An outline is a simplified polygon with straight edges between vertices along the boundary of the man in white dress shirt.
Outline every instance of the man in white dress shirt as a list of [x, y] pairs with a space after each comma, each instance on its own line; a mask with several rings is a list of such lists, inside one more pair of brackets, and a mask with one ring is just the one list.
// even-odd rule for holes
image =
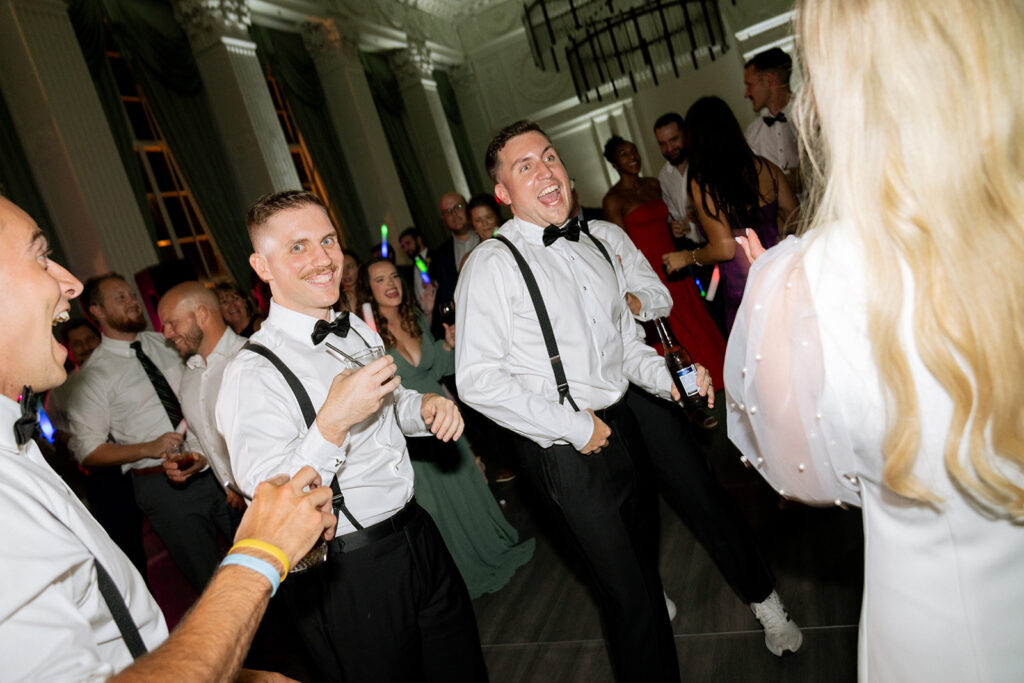
[[[583, 234], [576, 219], [569, 220], [573, 205], [569, 177], [547, 136], [532, 122], [520, 121], [501, 130], [488, 147], [486, 159], [498, 199], [511, 207], [514, 217], [497, 232], [519, 250], [535, 277], [549, 316], [568, 387], [568, 397], [560, 396], [533, 302], [511, 249], [499, 239], [485, 241], [468, 257], [456, 293], [457, 328], [456, 363], [459, 392], [468, 404], [522, 437], [517, 443], [520, 468], [540, 492], [556, 524], [562, 527], [590, 571], [606, 622], [613, 664], [618, 678], [625, 681], [676, 681], [680, 672], [657, 565], [657, 518], [651, 473], [630, 452], [645, 448], [635, 417], [622, 400], [630, 381], [663, 399], [679, 398], [661, 358], [644, 342], [626, 304], [626, 287], [621, 263], [612, 255], [622, 251], [601, 237], [622, 232], [608, 223], [593, 221], [595, 235]], [[698, 365], [700, 392], [707, 395], [711, 383], [705, 370]]]
[[[699, 227], [688, 193], [688, 157], [684, 129], [684, 119], [677, 112], [668, 112], [657, 119], [652, 128], [665, 162], [658, 175], [662, 196], [669, 210], [669, 225], [678, 249], [691, 250], [706, 244], [707, 240]], [[712, 300], [703, 299], [705, 307], [720, 330], [724, 330], [725, 318], [723, 296]], [[705, 290], [711, 281], [714, 265], [699, 266], [693, 265], [687, 268], [687, 273], [699, 279]]]
[[[144, 331], [146, 323], [135, 292], [120, 275], [110, 274], [90, 279], [86, 284], [83, 303], [102, 333], [102, 342], [79, 373], [68, 404], [72, 452], [87, 466], [120, 466], [132, 475], [135, 500], [181, 572], [197, 591], [201, 591], [222, 558], [217, 532], [229, 540], [233, 534], [223, 494], [209, 472], [193, 476], [186, 485], [173, 484], [164, 474], [163, 461], [184, 439], [176, 431], [182, 418], [177, 397], [184, 368], [176, 352], [169, 348], [160, 334]], [[191, 436], [184, 446], [187, 451], [202, 452], [197, 442]]]
[[[235, 484], [231, 471], [227, 447], [221, 434], [217, 431], [215, 414], [216, 402], [227, 361], [239, 351], [247, 341], [226, 325], [221, 314], [218, 296], [211, 290], [193, 281], [179, 284], [166, 292], [160, 300], [158, 310], [164, 336], [177, 350], [185, 362], [185, 369], [181, 382], [181, 407], [190, 432], [199, 440], [201, 457], [205, 458], [224, 492], [233, 527], [237, 525], [245, 508], [245, 501], [227, 487]], [[163, 467], [172, 481], [184, 481], [191, 475], [180, 471], [176, 461], [166, 460]]]
[[347, 359], [384, 343], [360, 318], [331, 310], [338, 297], [342, 254], [336, 230], [319, 198], [309, 192], [289, 191], [262, 196], [250, 210], [247, 221], [254, 251], [249, 261], [260, 278], [269, 284], [273, 295], [269, 316], [250, 341], [271, 352], [278, 363], [246, 346], [227, 364], [216, 409], [218, 427], [226, 440], [236, 481], [244, 492], [264, 478], [310, 465], [319, 472], [325, 486], [337, 476], [339, 520], [326, 562], [281, 588], [314, 666], [323, 680], [394, 681], [401, 680], [474, 681], [487, 679], [478, 634], [467, 590], [431, 518], [413, 500], [413, 474], [404, 435], [455, 439], [462, 433], [462, 419], [452, 402], [436, 394], [422, 394], [402, 388], [390, 355], [358, 365]]
[[695, 215], [691, 208], [688, 193], [688, 161], [684, 133], [684, 120], [677, 112], [668, 112], [657, 119], [654, 124], [654, 133], [661, 152], [666, 161], [660, 170], [658, 176], [663, 198], [669, 210], [670, 226], [673, 236], [680, 239], [684, 238], [696, 245], [704, 244], [706, 239], [697, 227]]
[[[789, 82], [792, 69], [792, 58], [780, 48], [772, 48], [756, 55], [744, 65], [744, 96], [751, 101], [753, 108], [759, 115], [747, 128], [745, 136], [754, 153], [771, 161], [782, 169], [789, 184], [796, 195], [800, 192], [799, 154], [790, 106], [792, 99]], [[760, 115], [763, 109], [767, 109], [767, 115]]]
[[[31, 437], [35, 416], [29, 400], [27, 412], [16, 401], [29, 386], [42, 392], [63, 382], [66, 351], [52, 336], [51, 327], [67, 315], [70, 300], [79, 295], [83, 285], [66, 270], [48, 258], [47, 239], [27, 214], [0, 196], [0, 288], [9, 299], [0, 312], [0, 512], [4, 526], [4, 541], [0, 546], [0, 572], [8, 579], [0, 596], [0, 656], [4, 680], [106, 680], [119, 673], [131, 680], [153, 679], [156, 675], [183, 680], [233, 680], [271, 594], [271, 584], [263, 575], [237, 564], [220, 569], [194, 610], [169, 639], [164, 618], [137, 571], [71, 491], [48, 466]], [[310, 469], [286, 485], [263, 484], [245, 520], [243, 535], [276, 545], [292, 561], [301, 556], [317, 536], [333, 529], [334, 517], [315, 508], [328, 502], [326, 492], [300, 493], [303, 486], [317, 480]], [[149, 655], [134, 662], [97, 577], [102, 565]]]

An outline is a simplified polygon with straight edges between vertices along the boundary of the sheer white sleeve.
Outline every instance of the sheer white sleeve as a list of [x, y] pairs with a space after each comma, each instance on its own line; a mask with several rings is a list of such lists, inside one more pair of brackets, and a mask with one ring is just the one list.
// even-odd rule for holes
[[861, 504], [853, 453], [841, 407], [829, 399], [818, 321], [807, 275], [803, 267], [803, 243], [799, 238], [791, 237], [759, 258], [750, 270], [744, 297], [728, 342], [724, 371], [729, 436], [745, 458], [781, 495], [811, 504]]

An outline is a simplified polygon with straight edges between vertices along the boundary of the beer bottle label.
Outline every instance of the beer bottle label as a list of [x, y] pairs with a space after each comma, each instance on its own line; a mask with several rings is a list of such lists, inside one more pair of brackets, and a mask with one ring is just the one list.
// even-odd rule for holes
[[694, 396], [698, 394], [697, 377], [696, 367], [693, 364], [681, 369], [676, 373], [687, 396]]

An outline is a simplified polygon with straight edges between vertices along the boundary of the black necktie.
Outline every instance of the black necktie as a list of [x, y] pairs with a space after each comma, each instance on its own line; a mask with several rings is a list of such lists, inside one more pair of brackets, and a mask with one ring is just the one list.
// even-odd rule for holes
[[543, 236], [543, 243], [545, 247], [549, 246], [562, 237], [570, 241], [577, 242], [581, 232], [590, 233], [585, 219], [580, 215], [572, 219], [561, 227], [550, 224], [544, 229]]
[[783, 112], [779, 112], [776, 116], [764, 116], [763, 120], [767, 126], [771, 127], [777, 122], [787, 123], [787, 118]]
[[183, 418], [179, 401], [161, 371], [144, 352], [139, 341], [135, 341], [129, 345], [135, 352], [162, 404], [171, 422], [173, 428], [177, 428]]
[[30, 387], [24, 386], [19, 403], [21, 411], [21, 416], [14, 422], [14, 432], [16, 441], [19, 446], [23, 445], [39, 433], [39, 428], [38, 417], [35, 406], [36, 398]]
[[330, 334], [334, 334], [343, 338], [347, 337], [350, 327], [349, 312], [342, 312], [333, 322], [329, 322], [322, 320], [318, 320], [315, 325], [311, 335], [312, 343], [317, 346], [320, 343]]

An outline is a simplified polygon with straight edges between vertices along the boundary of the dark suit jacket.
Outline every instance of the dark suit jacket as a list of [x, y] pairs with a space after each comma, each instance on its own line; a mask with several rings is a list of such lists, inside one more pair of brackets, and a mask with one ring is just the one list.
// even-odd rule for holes
[[437, 289], [432, 317], [431, 331], [437, 339], [444, 339], [444, 330], [441, 323], [438, 309], [441, 304], [453, 301], [458, 276], [458, 272], [455, 261], [453, 238], [450, 237], [438, 247], [430, 251], [430, 264], [428, 270], [428, 274], [432, 282], [436, 283]]

